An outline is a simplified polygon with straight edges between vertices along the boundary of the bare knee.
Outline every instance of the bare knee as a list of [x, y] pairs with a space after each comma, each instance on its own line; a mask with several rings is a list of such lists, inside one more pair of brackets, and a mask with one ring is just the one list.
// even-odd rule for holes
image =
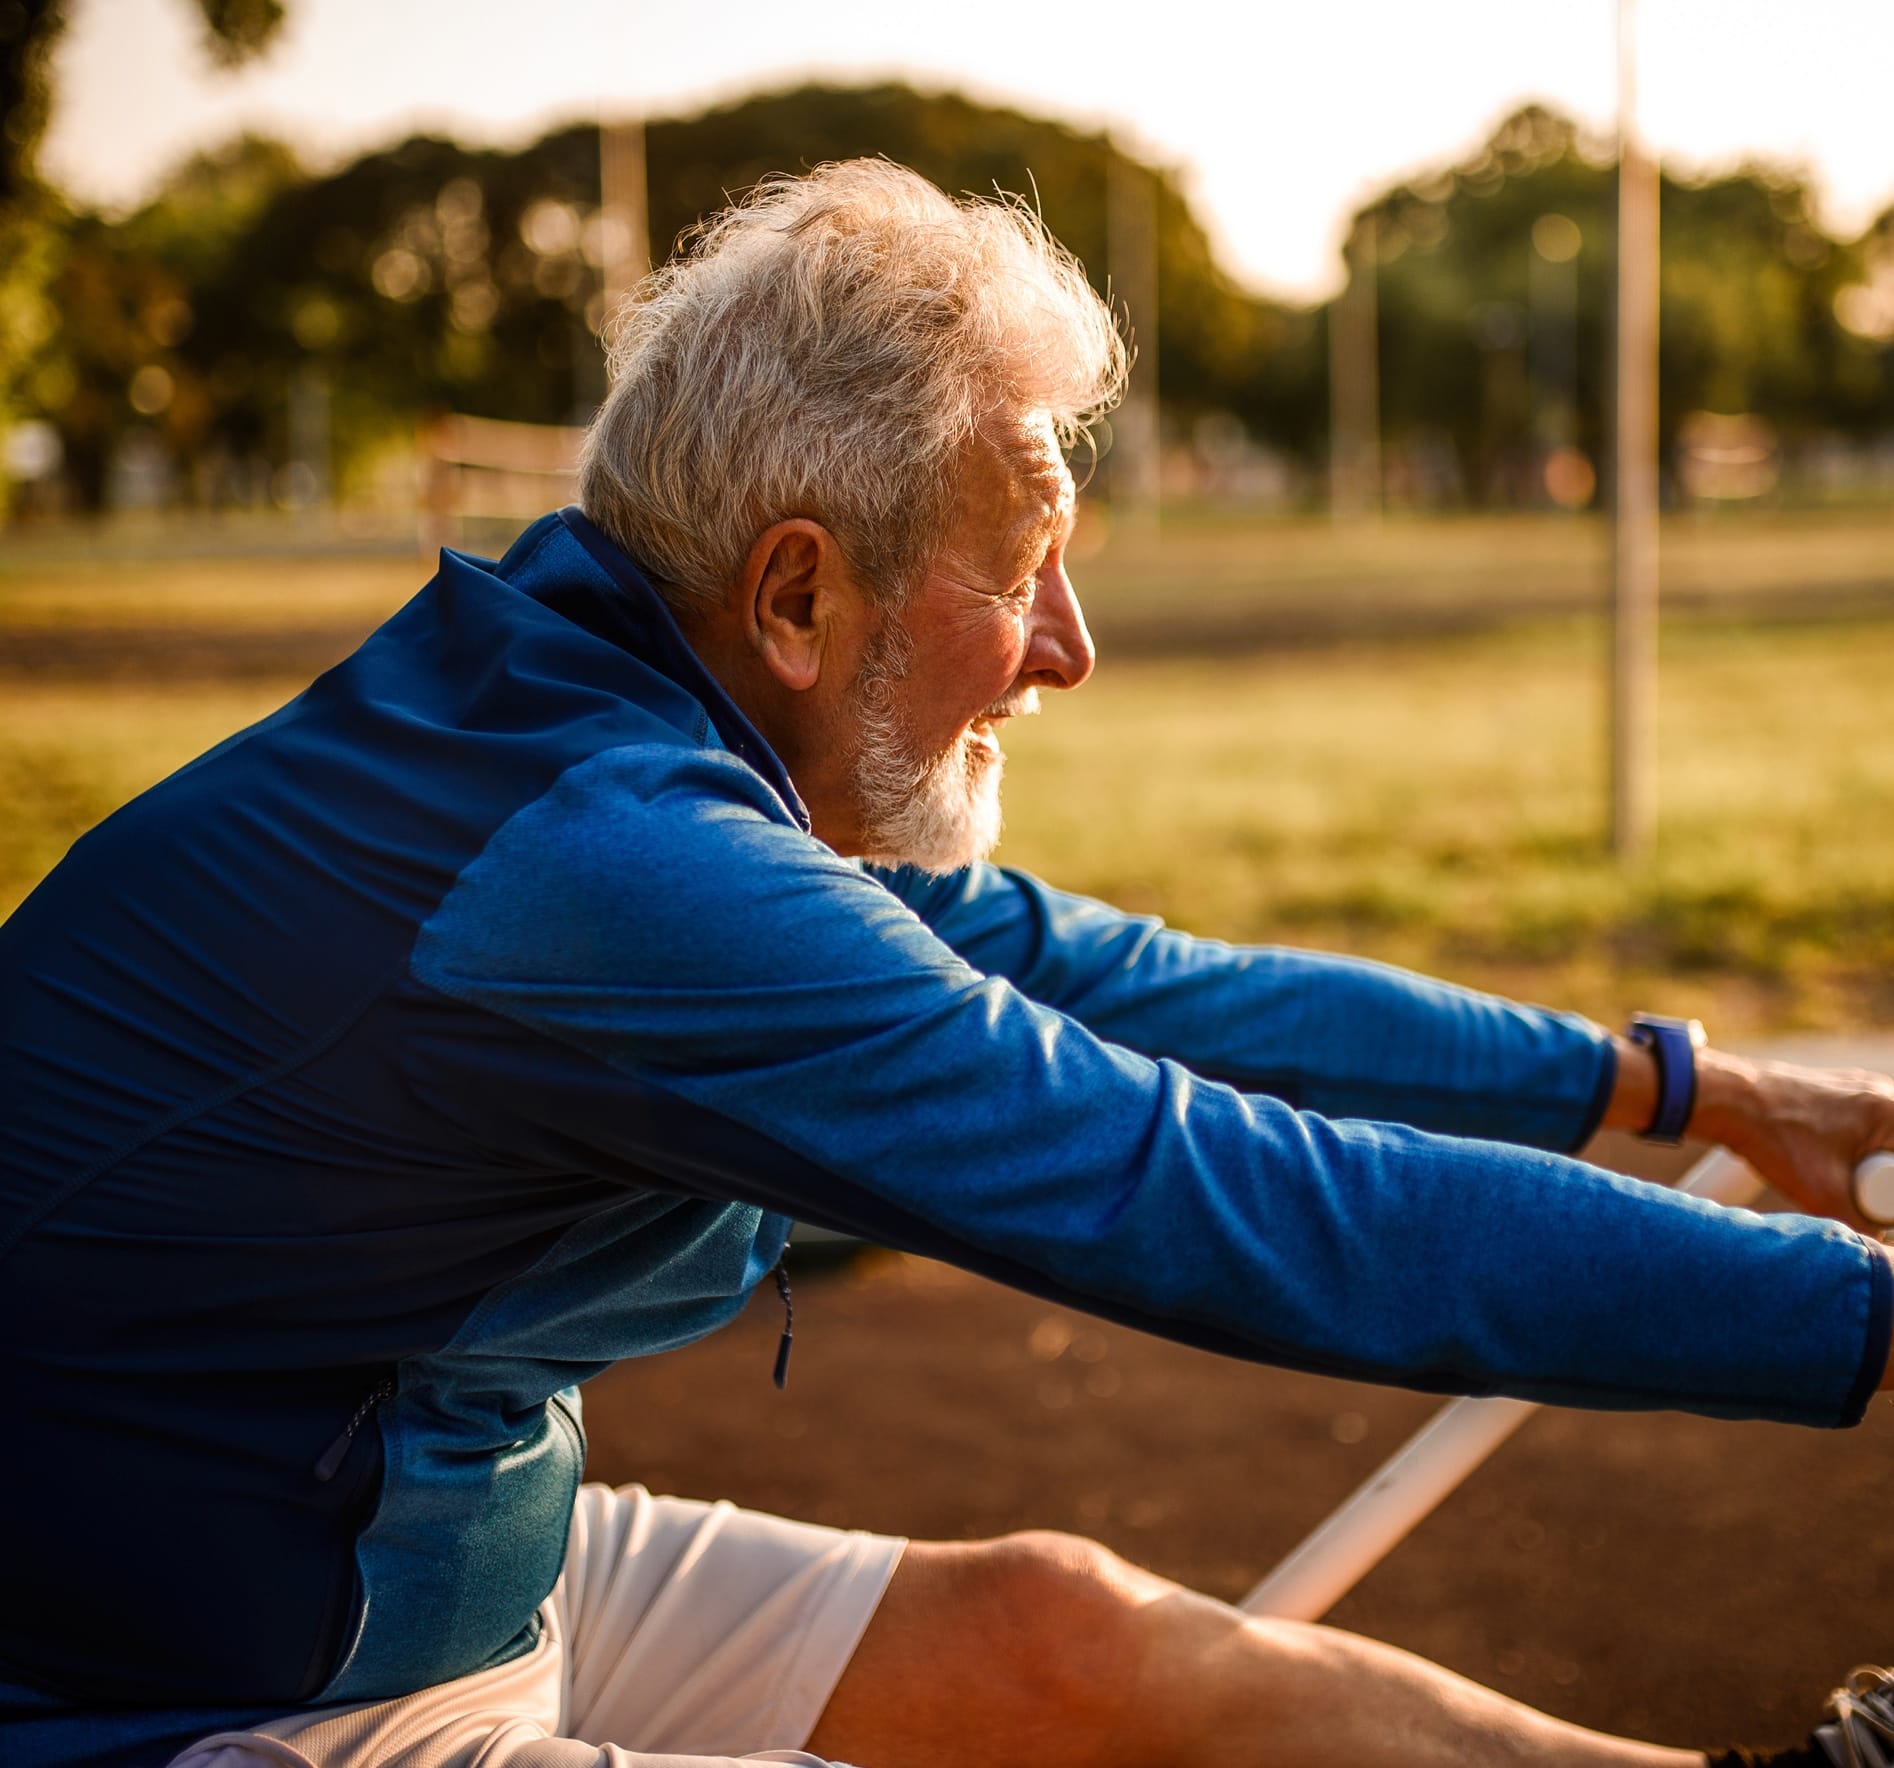
[[1095, 1542], [1053, 1532], [1029, 1532], [975, 1544], [913, 1545], [810, 1746], [835, 1750], [842, 1758], [906, 1765], [957, 1762], [1099, 1765], [1135, 1758], [1128, 1749], [1156, 1632], [1151, 1608], [1182, 1591], [1129, 1565]]
[[977, 1605], [1004, 1643], [1020, 1699], [1071, 1720], [1121, 1698], [1140, 1681], [1153, 1630], [1149, 1608], [1174, 1589], [1162, 1580], [1131, 1566], [1095, 1541], [1049, 1530], [1010, 1535], [986, 1545], [968, 1567]]
[[1349, 1673], [1353, 1657], [1367, 1643], [1328, 1628], [1292, 1622], [1249, 1620], [1223, 1604], [1132, 1566], [1095, 1541], [1058, 1533], [1034, 1532], [1006, 1537], [971, 1550], [962, 1574], [972, 1586], [969, 1611], [998, 1650], [993, 1674], [1019, 1731], [1033, 1730], [1041, 1739], [1035, 1763], [1133, 1764], [1200, 1759], [1195, 1744], [1241, 1719], [1241, 1729], [1269, 1736], [1304, 1719], [1309, 1690]]

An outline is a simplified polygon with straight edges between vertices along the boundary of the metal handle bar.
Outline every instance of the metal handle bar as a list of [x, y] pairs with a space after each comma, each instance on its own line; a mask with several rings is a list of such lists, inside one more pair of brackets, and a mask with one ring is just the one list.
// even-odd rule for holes
[[1853, 1178], [1854, 1198], [1860, 1214], [1879, 1226], [1894, 1226], [1894, 1153], [1881, 1152], [1869, 1155], [1857, 1166]]

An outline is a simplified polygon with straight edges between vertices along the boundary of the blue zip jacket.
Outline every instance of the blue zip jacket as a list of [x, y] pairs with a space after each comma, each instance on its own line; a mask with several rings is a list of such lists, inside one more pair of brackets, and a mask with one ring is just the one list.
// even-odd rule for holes
[[1425, 1388], [1842, 1425], [1859, 1417], [1887, 1351], [1887, 1268], [1844, 1227], [1719, 1209], [1537, 1151], [1578, 1146], [1610, 1093], [1611, 1043], [1594, 1027], [1364, 963], [1195, 940], [985, 865], [945, 879], [864, 870], [817, 842], [785, 770], [700, 664], [641, 574], [575, 510], [536, 523], [497, 566], [451, 553], [418, 597], [290, 705], [181, 770], [93, 830], [0, 931], [0, 1372], [10, 1439], [0, 1469], [7, 1602], [0, 1606], [0, 1755], [10, 1763], [143, 1763], [208, 1730], [311, 1704], [396, 1695], [522, 1651], [559, 1566], [583, 1449], [574, 1386], [616, 1359], [684, 1344], [728, 1320], [779, 1258], [791, 1215], [940, 1257], [1116, 1320], [1233, 1355]]

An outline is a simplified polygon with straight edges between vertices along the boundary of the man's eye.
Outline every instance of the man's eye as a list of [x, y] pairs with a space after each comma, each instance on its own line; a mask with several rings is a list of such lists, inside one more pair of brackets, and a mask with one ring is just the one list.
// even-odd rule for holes
[[1012, 596], [1029, 602], [1035, 598], [1039, 580], [1046, 567], [1047, 559], [1040, 559], [1018, 584], [1008, 593]]

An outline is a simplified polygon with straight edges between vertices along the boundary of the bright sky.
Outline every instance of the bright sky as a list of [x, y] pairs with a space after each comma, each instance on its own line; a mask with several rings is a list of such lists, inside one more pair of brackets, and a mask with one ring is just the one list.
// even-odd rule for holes
[[[1325, 293], [1339, 278], [1338, 247], [1347, 211], [1390, 178], [1459, 156], [1520, 101], [1542, 99], [1603, 130], [1613, 111], [1616, 0], [1163, 0], [1163, 4], [1048, 4], [1046, 0], [953, 0], [925, 7], [856, 0], [288, 0], [290, 26], [266, 61], [233, 77], [215, 72], [200, 49], [198, 15], [190, 0], [73, 0], [44, 168], [76, 197], [113, 206], [134, 203], [177, 158], [246, 126], [277, 132], [322, 161], [387, 143], [424, 126], [475, 143], [528, 141], [551, 125], [604, 109], [660, 115], [812, 77], [855, 81], [892, 75], [1122, 132], [1128, 145], [1182, 169], [1230, 269], [1256, 285], [1302, 298]], [[1670, 161], [1705, 170], [1760, 156], [1812, 170], [1831, 226], [1855, 232], [1894, 199], [1894, 132], [1887, 123], [1886, 71], [1894, 65], [1894, 0], [1640, 0], [1645, 131]]]

